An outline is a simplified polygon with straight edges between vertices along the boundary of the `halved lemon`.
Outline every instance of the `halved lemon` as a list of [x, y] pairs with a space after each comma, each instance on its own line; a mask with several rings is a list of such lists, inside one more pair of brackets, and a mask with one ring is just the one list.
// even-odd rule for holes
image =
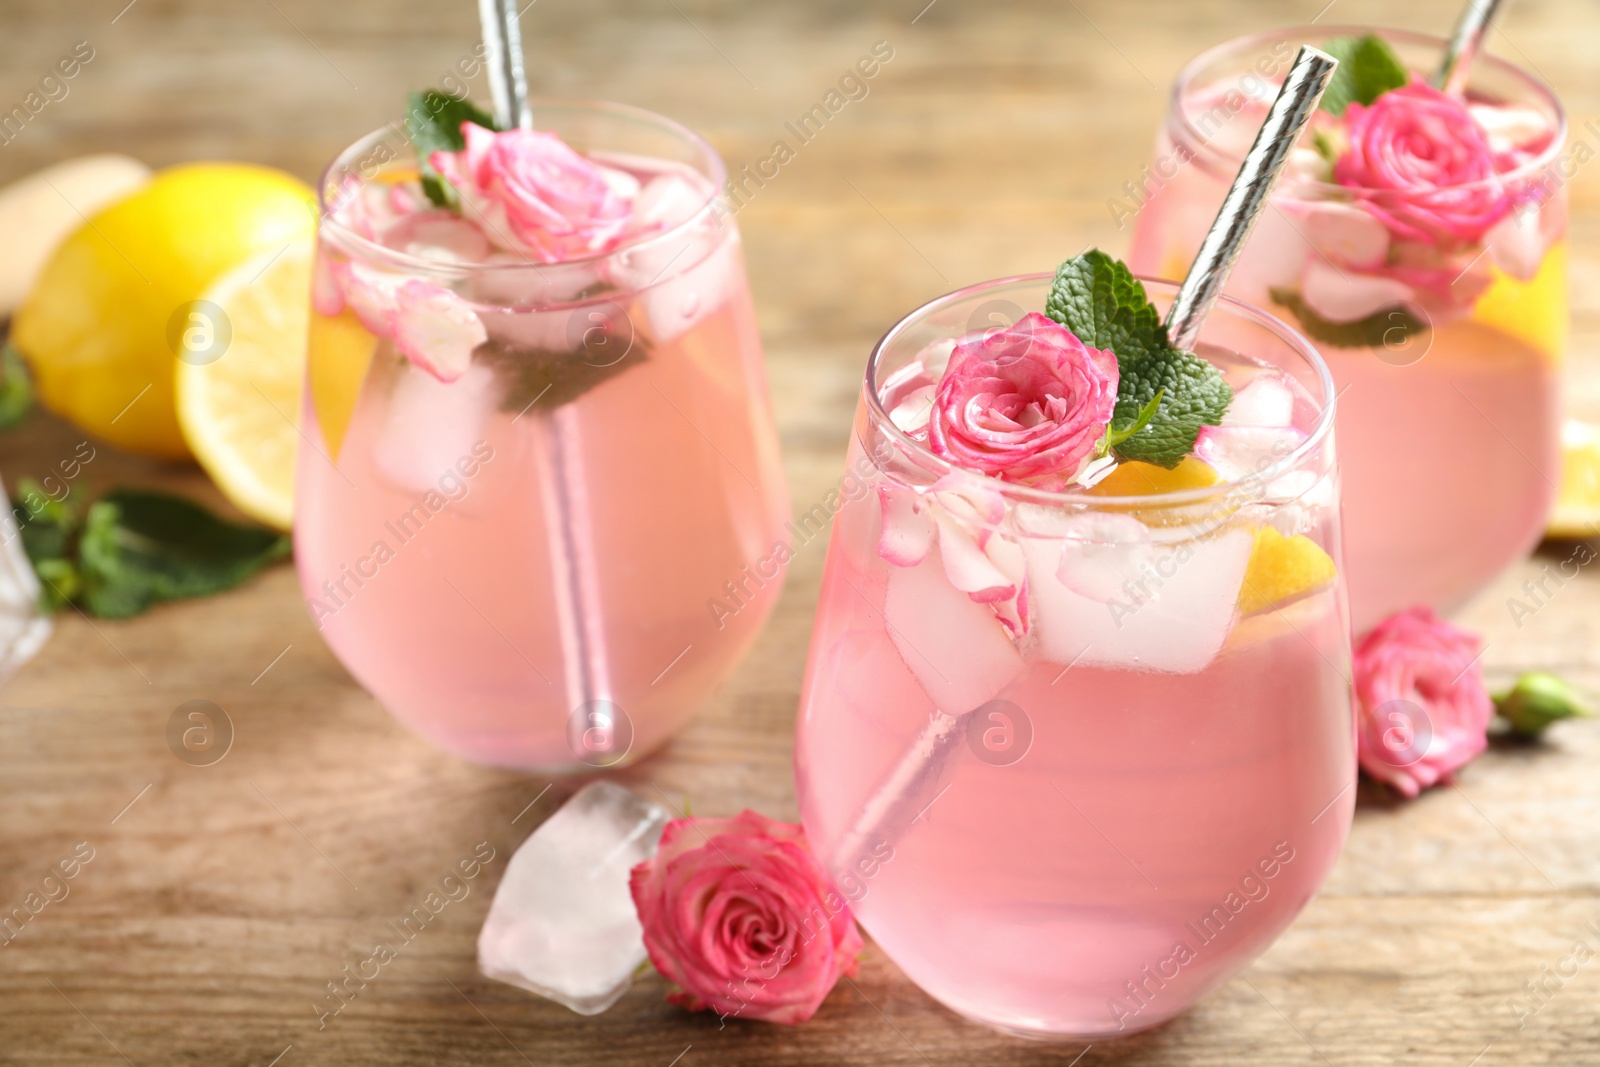
[[245, 514], [280, 529], [289, 529], [293, 516], [293, 489], [301, 391], [305, 370], [313, 241], [308, 237], [258, 255], [222, 276], [203, 296], [222, 310], [232, 339], [197, 356], [180, 358], [176, 376], [176, 406], [179, 424], [190, 449], [226, 496]]
[[1548, 521], [1546, 533], [1553, 538], [1582, 539], [1600, 536], [1600, 426], [1577, 420], [1568, 419], [1563, 426], [1562, 435], [1563, 456], [1561, 481], [1556, 503]]

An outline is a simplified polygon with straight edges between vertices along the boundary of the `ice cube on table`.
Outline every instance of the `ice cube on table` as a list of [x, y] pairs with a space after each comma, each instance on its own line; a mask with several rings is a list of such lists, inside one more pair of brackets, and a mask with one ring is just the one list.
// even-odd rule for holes
[[653, 855], [669, 816], [662, 807], [608, 781], [595, 781], [579, 790], [522, 843], [510, 860], [478, 939], [478, 967], [488, 977], [526, 989], [587, 1015], [598, 1014], [614, 1004], [630, 986], [634, 972], [648, 958], [629, 886], [630, 868]]
[[904, 662], [937, 708], [951, 715], [960, 715], [995, 697], [1024, 667], [1020, 656], [991, 607], [977, 602], [951, 584], [938, 553], [930, 553], [915, 567], [893, 569], [888, 578], [884, 612], [889, 635]]
[[0, 594], [0, 682], [7, 678], [38, 651], [50, 635], [53, 627], [52, 620], [39, 609], [41, 587], [35, 572], [24, 551], [13, 513], [7, 509], [0, 517]]
[[1239, 523], [1214, 532], [1194, 528], [1152, 529], [1150, 542], [1138, 539], [1100, 547], [1098, 564], [1114, 575], [1138, 572], [1107, 602], [1082, 595], [1060, 580], [1063, 569], [1071, 574], [1088, 561], [1064, 561], [1065, 535], [1074, 531], [1074, 518], [1044, 506], [1018, 505], [1018, 528], [1059, 536], [1029, 536], [1021, 540], [1028, 567], [1029, 612], [1039, 656], [1054, 663], [1190, 674], [1204, 668], [1221, 648], [1233, 620], [1239, 590], [1254, 542], [1253, 530]]

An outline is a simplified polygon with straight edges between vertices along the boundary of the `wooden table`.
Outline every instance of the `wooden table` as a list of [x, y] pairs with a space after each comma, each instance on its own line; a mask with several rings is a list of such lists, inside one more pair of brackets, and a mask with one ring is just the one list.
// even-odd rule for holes
[[[1014, 1041], [960, 1020], [925, 996], [876, 950], [808, 1026], [792, 1029], [688, 1015], [665, 1004], [661, 979], [644, 979], [609, 1013], [590, 1019], [478, 975], [473, 945], [504, 858], [577, 784], [480, 769], [434, 751], [396, 725], [323, 647], [284, 565], [237, 592], [116, 623], [66, 615], [45, 651], [0, 691], [0, 908], [16, 905], [81, 841], [94, 858], [0, 955], [0, 1064], [755, 1064], [1186, 1064], [1600, 1064], [1600, 961], [1579, 968], [1520, 1029], [1507, 1002], [1560, 965], [1578, 939], [1600, 949], [1600, 722], [1559, 726], [1543, 746], [1496, 746], [1451, 787], [1399, 805], [1364, 789], [1349, 844], [1322, 895], [1257, 964], [1187, 1016], [1142, 1037], [1084, 1047]], [[599, 5], [544, 0], [527, 13], [531, 79], [538, 92], [615, 98], [668, 113], [703, 131], [733, 165], [755, 161], [878, 40], [891, 43], [893, 61], [741, 211], [794, 504], [809, 508], [838, 477], [860, 370], [870, 344], [897, 315], [957, 284], [1048, 267], [1090, 242], [1126, 250], [1106, 202], [1144, 166], [1172, 73], [1197, 49], [1245, 31], [1315, 17], [1326, 0], [1108, 0], [991, 4], [968, 0], [737, 4], [715, 0], [629, 0]], [[201, 157], [274, 163], [308, 179], [348, 140], [395, 117], [405, 88], [434, 82], [476, 43], [472, 3], [298, 0], [5, 0], [0, 5], [0, 103], [9, 108], [78, 40], [90, 41], [95, 59], [0, 155], [0, 181], [81, 152], [120, 149], [161, 165]], [[776, 614], [737, 675], [666, 752], [619, 777], [644, 792], [691, 797], [696, 813], [729, 813], [745, 805], [793, 819], [789, 740], [823, 557], [821, 538], [799, 552]], [[1549, 548], [1486, 593], [1463, 618], [1486, 634], [1491, 681], [1537, 666], [1600, 684], [1600, 574], [1589, 568], [1518, 628], [1504, 599], [1559, 552]], [[1512, 6], [1493, 50], [1531, 59], [1567, 100], [1578, 136], [1596, 148], [1598, 7], [1587, 0], [1526, 0]], [[486, 839], [502, 858], [321, 1031], [312, 1002], [453, 864]], [[1600, 257], [1600, 167], [1572, 180], [1576, 321], [1573, 405], [1599, 413]], [[210, 768], [178, 762], [164, 740], [173, 709], [193, 698], [220, 704], [237, 729], [231, 753]], [[4, 478], [44, 472], [81, 439], [70, 426], [39, 416], [0, 439]], [[220, 502], [200, 474], [101, 451], [86, 476], [97, 485], [156, 483]], [[1393, 20], [1436, 31], [1453, 21], [1455, 0], [1336, 0], [1325, 21]]]

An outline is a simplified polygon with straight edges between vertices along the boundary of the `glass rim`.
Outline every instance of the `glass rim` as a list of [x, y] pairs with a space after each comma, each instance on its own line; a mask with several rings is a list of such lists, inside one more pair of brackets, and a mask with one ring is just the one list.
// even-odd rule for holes
[[678, 223], [659, 232], [624, 242], [604, 253], [546, 263], [527, 258], [515, 262], [451, 261], [428, 258], [397, 250], [366, 237], [341, 222], [328, 205], [327, 192], [334, 170], [353, 162], [358, 155], [393, 132], [399, 132], [407, 152], [413, 151], [400, 120], [366, 133], [337, 153], [321, 171], [315, 191], [318, 210], [318, 225], [333, 230], [342, 246], [367, 260], [383, 262], [412, 273], [461, 274], [507, 270], [557, 270], [603, 262], [624, 253], [645, 248], [681, 234], [698, 224], [706, 214], [715, 210], [726, 179], [726, 165], [714, 147], [695, 131], [671, 118], [643, 108], [608, 100], [531, 96], [527, 99], [535, 115], [549, 109], [596, 113], [641, 122], [679, 139], [701, 156], [709, 172], [711, 190], [705, 201]]
[[[1187, 115], [1182, 103], [1202, 67], [1232, 53], [1246, 51], [1250, 46], [1278, 40], [1303, 41], [1373, 33], [1387, 40], [1431, 47], [1443, 52], [1448, 44], [1446, 39], [1429, 33], [1366, 25], [1319, 25], [1309, 24], [1257, 32], [1228, 39], [1199, 53], [1180, 69], [1171, 88], [1166, 127], [1176, 142], [1193, 152], [1197, 161], [1227, 164], [1226, 177], [1231, 177], [1244, 157], [1213, 147]], [[1477, 68], [1492, 67], [1520, 82], [1547, 106], [1554, 120], [1550, 144], [1533, 158], [1508, 171], [1466, 182], [1438, 186], [1429, 192], [1469, 191], [1516, 182], [1550, 166], [1564, 149], [1569, 127], [1567, 112], [1552, 88], [1536, 75], [1503, 57], [1480, 52], [1473, 63]], [[1325, 192], [1368, 199], [1400, 198], [1417, 195], [1408, 190], [1367, 189], [1330, 182], [1298, 179], [1291, 185], [1285, 181], [1273, 192], [1272, 197], [1297, 200], [1327, 199]], [[1311, 197], [1300, 191], [1319, 194]]]
[[[1334, 427], [1337, 398], [1331, 372], [1316, 347], [1290, 324], [1250, 304], [1222, 294], [1210, 315], [1229, 312], [1267, 329], [1313, 368], [1321, 392], [1318, 418], [1302, 442], [1264, 469], [1213, 485], [1157, 494], [1108, 496], [1094, 494], [1089, 486], [1070, 491], [1047, 490], [1010, 482], [960, 466], [937, 455], [894, 423], [879, 394], [878, 365], [887, 348], [915, 323], [941, 309], [987, 291], [1021, 283], [1047, 283], [1055, 274], [1041, 272], [1008, 276], [975, 283], [933, 298], [896, 321], [874, 345], [868, 357], [862, 388], [869, 420], [876, 424], [900, 450], [913, 455], [918, 465], [941, 476], [964, 476], [1017, 502], [1055, 506], [1086, 506], [1096, 510], [1142, 510], [1186, 506], [1232, 495], [1245, 487], [1265, 484], [1299, 467], [1324, 443]], [[1179, 283], [1135, 275], [1148, 291], [1176, 293]]]

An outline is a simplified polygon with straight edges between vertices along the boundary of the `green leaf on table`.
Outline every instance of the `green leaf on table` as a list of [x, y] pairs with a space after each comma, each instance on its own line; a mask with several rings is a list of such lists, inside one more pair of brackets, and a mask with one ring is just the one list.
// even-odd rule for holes
[[1370, 106], [1382, 93], [1408, 84], [1410, 74], [1404, 63], [1389, 44], [1375, 33], [1358, 37], [1334, 38], [1323, 44], [1321, 49], [1340, 63], [1330, 79], [1319, 107], [1335, 115], [1342, 115], [1352, 101]]
[[160, 601], [209, 595], [231, 588], [290, 551], [289, 539], [268, 529], [228, 523], [191, 501], [170, 495], [134, 490], [115, 490], [90, 506], [77, 544], [83, 606], [93, 614], [114, 619], [132, 616]]
[[406, 131], [415, 149], [423, 191], [436, 206], [459, 209], [459, 197], [454, 187], [435, 170], [428, 161], [434, 151], [461, 151], [465, 144], [460, 125], [466, 121], [493, 131], [497, 128], [491, 116], [464, 98], [458, 98], [437, 90], [412, 91], [409, 96], [406, 117]]
[[1362, 319], [1346, 323], [1333, 322], [1316, 315], [1296, 291], [1275, 288], [1268, 291], [1271, 301], [1291, 313], [1304, 333], [1318, 343], [1340, 348], [1386, 348], [1400, 351], [1427, 332], [1430, 326], [1399, 305], [1378, 311]]
[[0, 430], [11, 428], [21, 422], [32, 408], [34, 393], [30, 375], [26, 365], [13, 345], [7, 342], [0, 349]]
[[1046, 313], [1085, 343], [1115, 353], [1119, 368], [1118, 398], [1111, 424], [1114, 434], [1120, 427], [1129, 434], [1112, 448], [1121, 459], [1144, 461], [1171, 469], [1192, 451], [1201, 426], [1218, 424], [1232, 398], [1232, 390], [1216, 368], [1200, 357], [1173, 347], [1158, 313], [1141, 284], [1123, 263], [1094, 248], [1061, 264], [1046, 303]]

